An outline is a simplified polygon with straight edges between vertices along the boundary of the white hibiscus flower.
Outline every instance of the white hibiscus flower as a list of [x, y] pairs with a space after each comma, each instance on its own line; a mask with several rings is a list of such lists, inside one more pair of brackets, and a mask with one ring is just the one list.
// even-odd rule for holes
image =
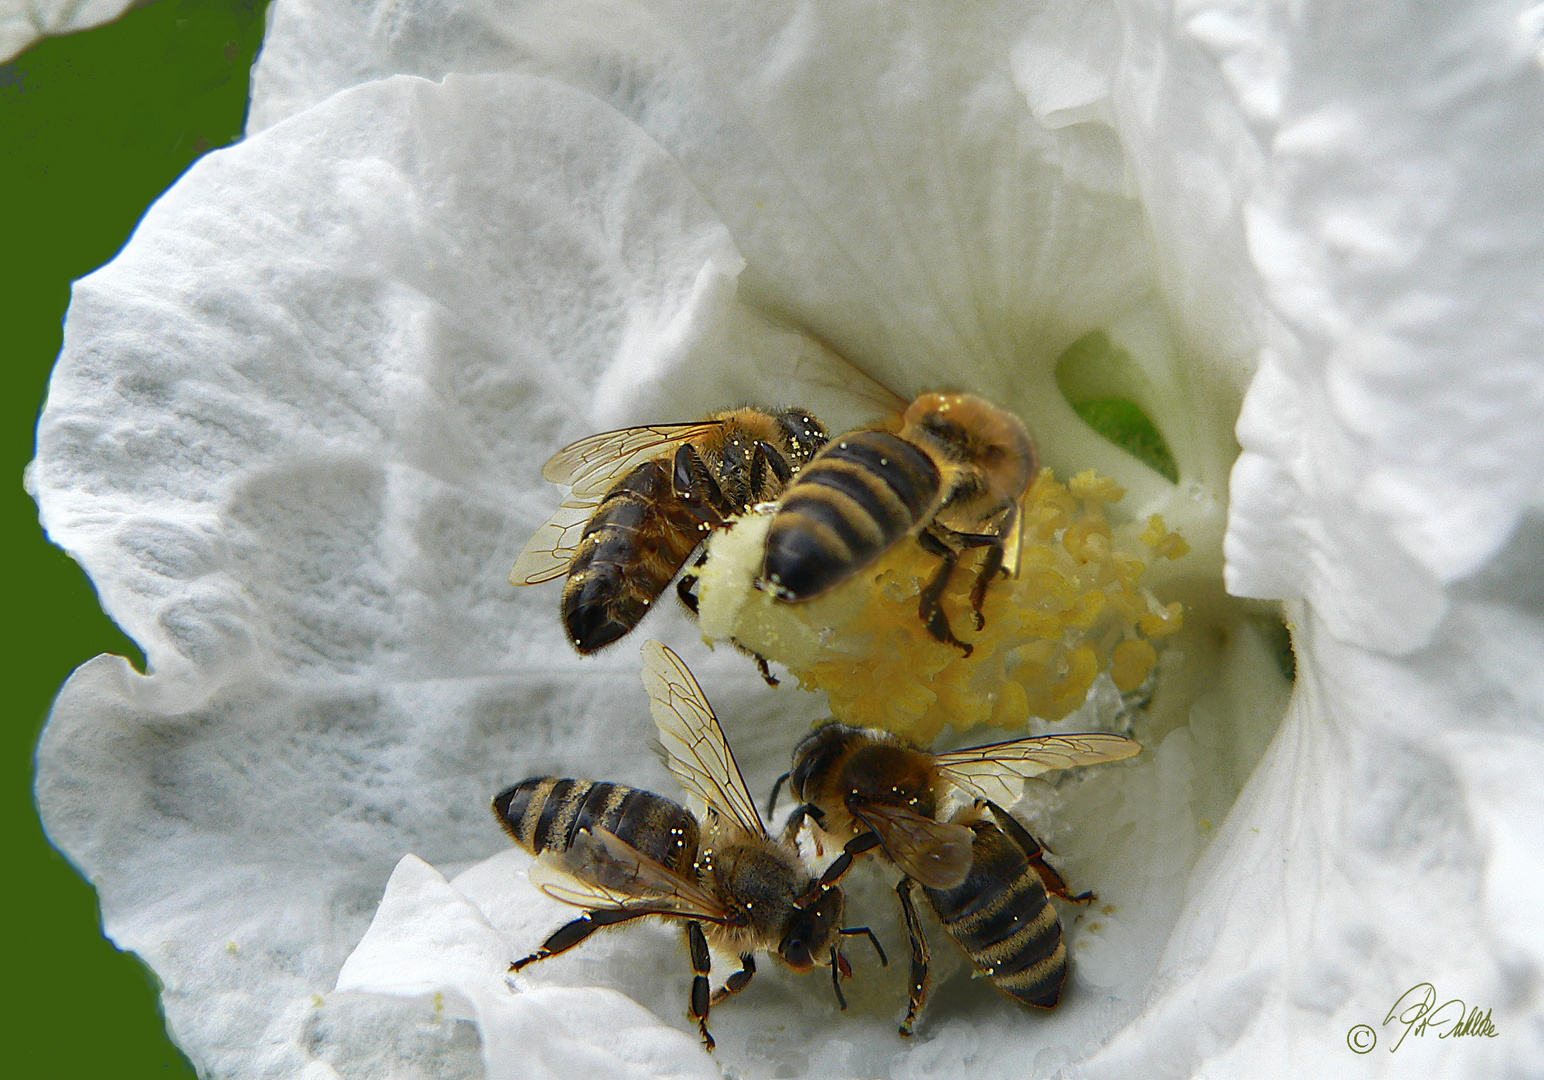
[[[48, 832], [99, 887], [108, 933], [156, 968], [174, 1036], [211, 1074], [253, 1076], [850, 1076], [1525, 1075], [1541, 1064], [1544, 703], [1544, 378], [1537, 345], [1544, 300], [1544, 142], [1538, 11], [1479, 2], [1422, 12], [1226, 4], [947, 5], [278, 1], [256, 73], [250, 139], [200, 161], [150, 213], [121, 257], [77, 287], [30, 477], [51, 536], [87, 567], [110, 613], [146, 650], [150, 675], [98, 657], [65, 686], [40, 747], [38, 794]], [[964, 385], [1023, 414], [1059, 475], [1095, 466], [1192, 543], [1163, 583], [1187, 602], [1187, 636], [1166, 657], [1142, 758], [1061, 789], [1051, 841], [1104, 906], [1073, 928], [1074, 977], [1056, 1013], [1028, 1017], [958, 971], [939, 988], [914, 1043], [894, 1036], [903, 980], [860, 956], [845, 1015], [818, 981], [770, 972], [712, 1018], [720, 1052], [709, 1060], [682, 1019], [687, 966], [672, 928], [620, 931], [505, 982], [504, 966], [565, 916], [531, 887], [486, 810], [491, 794], [530, 773], [575, 773], [675, 791], [644, 748], [650, 727], [630, 645], [582, 661], [564, 645], [552, 593], [506, 586], [508, 564], [554, 503], [535, 468], [554, 447], [603, 426], [683, 417], [740, 401], [803, 401], [838, 428], [863, 410], [838, 384], [839, 357], [901, 392]], [[819, 703], [792, 690], [767, 691], [740, 657], [688, 651], [755, 783], [770, 781]], [[1175, 485], [1084, 427], [1057, 386], [1056, 358], [1095, 329], [1116, 345], [1090, 375], [1141, 403], [1170, 443]], [[1489, 1012], [1495, 1038], [1409, 1034], [1381, 1022], [1402, 991], [1421, 982]], [[1285, 599], [1298, 661], [1290, 697], [1265, 640], [1236, 597]], [[695, 632], [677, 612], [656, 613], [645, 630], [685, 647]], [[875, 900], [863, 914], [884, 932], [893, 916]]]

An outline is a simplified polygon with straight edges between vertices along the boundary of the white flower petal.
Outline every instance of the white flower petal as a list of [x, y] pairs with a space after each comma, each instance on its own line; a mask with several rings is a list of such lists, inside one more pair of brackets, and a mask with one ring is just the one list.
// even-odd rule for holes
[[336, 991], [360, 991], [414, 996], [441, 993], [452, 986], [465, 1003], [473, 998], [486, 999], [509, 990], [502, 976], [510, 961], [508, 945], [470, 901], [453, 889], [443, 876], [416, 856], [406, 854], [393, 871], [371, 925], [338, 974]]
[[[606, 100], [650, 134], [682, 167], [727, 224], [747, 265], [738, 286], [748, 302], [807, 331], [904, 396], [929, 386], [964, 384], [1018, 411], [1039, 439], [1047, 462], [1063, 476], [1091, 467], [1120, 477], [1135, 515], [1158, 513], [1205, 552], [1223, 527], [1228, 473], [1237, 449], [1230, 431], [1258, 344], [1258, 298], [1238, 214], [1251, 147], [1242, 121], [1219, 133], [1206, 97], [1183, 96], [1199, 84], [1220, 99], [1226, 90], [1198, 48], [1157, 38], [1153, 54], [1102, 56], [1078, 37], [1081, 27], [1004, 2], [970, 10], [777, 3], [701, 8], [692, 3], [578, 3], [456, 8], [478, 30], [459, 37], [466, 42], [507, 41], [505, 63], [561, 79]], [[438, 7], [395, 4], [343, 11], [335, 0], [281, 0], [254, 77], [253, 127], [272, 122], [356, 79], [387, 71], [439, 72], [494, 62], [492, 52], [462, 60], [416, 33], [359, 33], [360, 19], [414, 26], [431, 20]], [[1186, 482], [1176, 488], [1108, 443], [1078, 418], [1056, 387], [1052, 367], [1067, 345], [1094, 327], [1111, 331], [1152, 377], [1141, 401], [1170, 440]], [[1074, 82], [1091, 118], [1046, 131], [1033, 118], [1040, 92], [1023, 65], [1048, 62], [1036, 48], [1074, 56], [1064, 71], [1042, 73], [1047, 88]], [[1113, 101], [1096, 101], [1104, 76], [1117, 61]], [[1099, 8], [1089, 18], [1106, 27], [1115, 16]], [[1232, 140], [1218, 162], [1218, 138]]]
[[410, 854], [397, 865], [369, 929], [338, 975], [337, 991], [430, 998], [434, 1009], [452, 1009], [478, 1022], [485, 1075], [490, 1080], [586, 1080], [601, 1076], [640, 1080], [645, 1077], [704, 1078], [720, 1075], [693, 1035], [663, 1025], [651, 1014], [619, 993], [600, 989], [540, 988], [518, 992], [504, 977], [513, 950], [472, 902], [429, 866]]
[[112, 21], [135, 6], [136, 0], [0, 0], [0, 63], [8, 62], [40, 38], [76, 32]]
[[[632, 125], [593, 98], [525, 76], [430, 82], [403, 78], [359, 88], [198, 165], [147, 217], [123, 257], [79, 285], [29, 479], [52, 537], [87, 566], [113, 616], [143, 644], [153, 672], [145, 678], [106, 658], [80, 669], [61, 695], [39, 753], [39, 801], [49, 833], [100, 888], [107, 931], [159, 971], [171, 1027], [190, 1054], [211, 1070], [282, 1076], [358, 1052], [371, 1029], [332, 1024], [315, 1006], [365, 926], [392, 865], [409, 849], [444, 865], [483, 858], [508, 844], [486, 807], [493, 792], [531, 773], [582, 766], [618, 780], [664, 789], [663, 769], [646, 753], [647, 705], [627, 654], [581, 661], [564, 642], [550, 591], [513, 591], [505, 580], [515, 554], [555, 501], [534, 479], [549, 450], [598, 423], [588, 394], [637, 348], [654, 357], [658, 383], [615, 407], [695, 411], [736, 396], [800, 389], [794, 369], [820, 371], [821, 349], [730, 305], [721, 277], [737, 259], [723, 229], [672, 163]], [[697, 351], [721, 344], [698, 325], [730, 326], [759, 367], [745, 372]], [[728, 655], [702, 667], [742, 694], [760, 680]], [[667, 637], [690, 633], [670, 610], [652, 620]]]
[[248, 134], [255, 134], [322, 101], [341, 89], [397, 74], [411, 74], [437, 80], [449, 73], [483, 73], [509, 70], [515, 57], [510, 41], [498, 28], [528, 4], [525, 0], [416, 0], [411, 4], [370, 3], [270, 3], [264, 46], [253, 72], [252, 104], [248, 116]]
[[[1018, 398], [1029, 396], [1004, 377], [1008, 364], [1052, 360], [1073, 337], [1141, 299], [1152, 283], [1151, 256], [1137, 203], [1122, 197], [1118, 153], [1113, 185], [1065, 181], [1063, 144], [1034, 125], [1009, 74], [1008, 54], [1027, 20], [1010, 4], [958, 12], [886, 11], [867, 5], [766, 5], [699, 11], [691, 5], [527, 5], [499, 13], [467, 8], [468, 17], [487, 21], [478, 36], [507, 35], [508, 58], [588, 89], [634, 119], [680, 161], [726, 221], [751, 265], [757, 301], [809, 328], [902, 392], [930, 382], [976, 376]], [[460, 61], [405, 37], [357, 36], [325, 1], [281, 6], [255, 77], [254, 128], [318, 99], [346, 81], [383, 71], [459, 70]], [[303, 61], [322, 47], [299, 27], [324, 26], [329, 49], [349, 59], [350, 72]], [[320, 83], [285, 89], [279, 73], [298, 69]], [[428, 19], [427, 9], [395, 8], [395, 19]]]
[[[577, 5], [457, 8], [474, 61], [418, 39], [356, 33], [357, 13], [334, 20], [335, 0], [282, 0], [257, 73], [254, 124], [266, 123], [355, 79], [387, 70], [446, 71], [495, 61], [501, 35], [504, 61], [554, 73], [615, 103], [675, 154], [720, 210], [754, 271], [753, 289], [878, 374], [915, 386], [962, 377], [987, 393], [1000, 388], [993, 361], [1029, 365], [1158, 284], [1189, 348], [1240, 385], [1262, 340], [1272, 339], [1274, 372], [1240, 422], [1246, 449], [1234, 493], [1229, 586], [1241, 595], [1312, 598], [1340, 635], [1401, 650], [1416, 647], [1441, 616], [1440, 583], [1468, 575], [1500, 547], [1544, 475], [1544, 411], [1530, 343], [1538, 331], [1544, 213], [1531, 196], [1544, 169], [1544, 140], [1530, 120], [1544, 86], [1532, 16], [1519, 22], [1508, 5], [1478, 2], [1452, 9], [1434, 26], [1423, 13], [1368, 11], [1348, 25], [1338, 13], [1283, 22], [1264, 4], [1091, 4], [1073, 8], [973, 10], [972, 19], [852, 5]], [[1142, 196], [1125, 217], [1099, 202], [1082, 168], [1092, 145], [1065, 142], [1068, 131], [1108, 140], [1113, 122], [1117, 168]], [[1051, 134], [1016, 123], [1004, 92], [1010, 72]], [[431, 11], [392, 4], [372, 17], [413, 23]], [[1286, 406], [1304, 420], [1280, 447], [1275, 419]], [[1398, 43], [1369, 64], [1367, 41]], [[1451, 161], [1452, 133], [1463, 132], [1465, 158]], [[1080, 212], [1093, 214], [1087, 231], [1064, 226]], [[1045, 246], [1047, 211], [1063, 218]], [[325, 45], [301, 28], [331, 27]], [[1010, 390], [997, 394], [1038, 419]], [[305, 64], [324, 48], [340, 59]]]
[[[332, 1070], [410, 1045], [412, 1016], [358, 1024], [315, 1003], [359, 933], [390, 865], [408, 849], [444, 867], [488, 855], [487, 795], [530, 771], [584, 771], [671, 791], [641, 755], [641, 699], [624, 658], [577, 663], [558, 638], [549, 596], [508, 596], [501, 572], [553, 500], [521, 477], [554, 445], [603, 424], [818, 388], [831, 359], [804, 330], [905, 391], [961, 381], [1023, 411], [1061, 470], [1121, 461], [1060, 399], [1049, 365], [1084, 329], [1107, 328], [1155, 382], [1147, 406], [1173, 442], [1183, 484], [1137, 474], [1130, 498], [1204, 546], [1219, 536], [1237, 395], [1256, 365], [1234, 478], [1228, 581], [1241, 594], [1304, 597], [1294, 710], [1186, 894], [1181, 883], [1281, 715], [1241, 672], [1269, 658], [1247, 627], [1221, 636], [1221, 681], [1142, 762], [1069, 787], [1055, 820], [1079, 840], [1064, 853], [1116, 905], [1105, 930], [1075, 930], [1075, 992], [1049, 1022], [952, 979], [930, 1041], [896, 1049], [891, 980], [865, 982], [843, 1022], [799, 979], [757, 975], [759, 999], [714, 1014], [726, 1060], [832, 1075], [1045, 1075], [1083, 1059], [1089, 1074], [1258, 1075], [1267, 1065], [1395, 1070], [1406, 1058], [1351, 1056], [1345, 1029], [1376, 1021], [1408, 977], [1495, 1007], [1516, 1042], [1469, 1040], [1419, 1052], [1423, 1072], [1476, 1076], [1529, 1067], [1540, 941], [1523, 908], [1538, 890], [1538, 807], [1512, 786], [1538, 755], [1537, 534], [1503, 583], [1452, 586], [1493, 556], [1540, 487], [1540, 380], [1530, 350], [1538, 307], [1538, 35], [1511, 12], [1478, 4], [1429, 14], [1282, 12], [1264, 5], [1134, 3], [938, 12], [867, 5], [377, 4], [279, 0], [256, 78], [251, 143], [203, 162], [150, 217], [119, 264], [81, 285], [32, 478], [52, 533], [92, 571], [111, 611], [148, 649], [150, 680], [98, 662], [67, 686], [40, 755], [40, 798], [51, 833], [100, 884], [110, 930], [163, 973], [173, 1028], [213, 1066], [261, 1074]], [[778, 772], [800, 702], [767, 697], [727, 655], [706, 676], [753, 774]], [[542, 986], [605, 983], [674, 1016], [650, 987], [677, 944], [662, 927], [541, 965]], [[434, 893], [451, 916], [466, 895], [511, 944], [510, 897], [493, 859]], [[559, 77], [594, 97], [528, 80], [358, 81], [514, 67]], [[179, 943], [233, 940], [231, 927], [266, 945], [260, 963], [222, 966], [213, 945], [191, 958]], [[463, 1069], [472, 1051], [452, 1030], [440, 1066]], [[878, 912], [882, 888], [857, 880], [854, 903]]]
[[[1241, 110], [1266, 97], [1279, 103], [1259, 113], [1258, 139], [1267, 162], [1246, 214], [1251, 251], [1271, 307], [1291, 332], [1267, 358], [1246, 402], [1238, 433], [1246, 450], [1235, 475], [1228, 578], [1231, 591], [1251, 596], [1306, 596], [1338, 636], [1398, 653], [1422, 646], [1444, 613], [1443, 584], [1471, 575], [1503, 545], [1544, 477], [1544, 389], [1537, 346], [1544, 299], [1544, 211], [1535, 195], [1544, 179], [1544, 136], [1536, 122], [1544, 78], [1530, 48], [1521, 47], [1509, 5], [1477, 2], [1446, 7], [1439, 13], [1384, 9], [1312, 14], [1290, 22], [1274, 22], [1264, 7], [1234, 21], [1233, 35], [1200, 35], [1226, 73]], [[1191, 22], [1215, 22], [1235, 5], [1197, 4]], [[1290, 70], [1290, 89], [1263, 90]]]
[[[1298, 627], [1299, 676], [1293, 704], [1266, 756], [1188, 886], [1185, 914], [1174, 931], [1144, 1014], [1073, 1074], [1091, 1079], [1132, 1075], [1259, 1077], [1271, 1062], [1294, 1074], [1478, 1077], [1530, 1074], [1544, 1057], [1537, 1002], [1544, 951], [1535, 916], [1544, 897], [1544, 877], [1537, 852], [1544, 841], [1544, 802], [1534, 778], [1544, 762], [1538, 727], [1544, 716], [1544, 614], [1537, 566], [1544, 549], [1544, 523], [1534, 514], [1499, 564], [1455, 594], [1440, 628], [1427, 647], [1401, 660], [1340, 642], [1317, 615], [1306, 614]], [[1402, 992], [1423, 981], [1435, 985], [1439, 1003], [1455, 997], [1491, 1016], [1497, 1038], [1436, 1038], [1450, 1029], [1438, 1025], [1389, 1054], [1403, 1028], [1384, 1019]], [[1344, 1044], [1349, 1030], [1366, 1023], [1379, 1044], [1359, 1059]]]
[[[264, 140], [203, 162], [149, 214], [123, 258], [77, 285], [66, 345], [39, 435], [40, 457], [30, 476], [51, 535], [92, 571], [110, 614], [140, 642], [157, 674], [207, 682], [255, 669], [317, 674], [376, 670], [402, 677], [505, 669], [522, 658], [516, 611], [546, 599], [509, 591], [502, 570], [549, 506], [528, 476], [553, 446], [597, 425], [657, 416], [688, 385], [699, 402], [788, 393], [794, 367], [818, 363], [819, 350], [733, 311], [734, 246], [678, 170], [626, 121], [582, 94], [507, 76], [498, 89], [463, 81], [444, 91], [407, 79], [362, 90]], [[720, 347], [725, 321], [767, 354], [744, 372], [699, 356]], [[635, 386], [635, 363], [647, 354], [648, 395]], [[705, 295], [698, 280], [710, 265], [715, 286]], [[596, 406], [588, 401], [595, 385], [611, 389]]]

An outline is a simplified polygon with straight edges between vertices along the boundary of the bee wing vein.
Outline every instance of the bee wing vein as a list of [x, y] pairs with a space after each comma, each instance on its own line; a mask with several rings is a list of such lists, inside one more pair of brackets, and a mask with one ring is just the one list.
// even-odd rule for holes
[[554, 515], [538, 529], [522, 550], [511, 571], [510, 582], [516, 585], [531, 585], [551, 580], [566, 573], [573, 561], [585, 528], [594, 513], [599, 500], [569, 497]]
[[714, 712], [694, 677], [675, 653], [655, 640], [643, 645], [643, 676], [667, 767], [687, 791], [701, 799], [710, 811], [728, 818], [751, 836], [765, 837], [766, 832], [754, 802]]
[[542, 476], [551, 482], [571, 486], [573, 496], [593, 496], [602, 494], [643, 458], [656, 456], [663, 449], [716, 430], [723, 421], [706, 421], [678, 424], [643, 426], [600, 433], [575, 442], [559, 451], [543, 465]]
[[936, 821], [902, 808], [874, 803], [858, 812], [858, 816], [879, 835], [887, 854], [907, 874], [929, 888], [953, 889], [963, 883], [972, 865], [974, 835], [969, 828], [952, 823]]
[[545, 851], [538, 858], [527, 875], [531, 883], [552, 898], [581, 908], [621, 908], [661, 914], [685, 915], [720, 922], [727, 916], [721, 904], [701, 885], [653, 859], [604, 829], [585, 830], [578, 832], [567, 849], [561, 852]]
[[937, 755], [934, 764], [951, 783], [977, 796], [1007, 805], [1018, 798], [1025, 780], [1049, 771], [1124, 759], [1141, 751], [1141, 745], [1130, 738], [1109, 733], [1080, 733], [1031, 737], [959, 750]]

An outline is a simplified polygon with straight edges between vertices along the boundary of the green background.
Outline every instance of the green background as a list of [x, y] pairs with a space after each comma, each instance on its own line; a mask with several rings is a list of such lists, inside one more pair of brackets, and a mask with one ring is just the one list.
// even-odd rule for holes
[[7, 605], [9, 685], [4, 731], [3, 825], [14, 855], [7, 872], [7, 1027], [0, 1069], [7, 1077], [192, 1078], [194, 1070], [165, 1034], [153, 975], [133, 955], [118, 952], [101, 936], [96, 894], [43, 838], [32, 794], [34, 747], [52, 699], [73, 667], [103, 650], [129, 655], [142, 667], [138, 651], [102, 613], [88, 580], [72, 560], [44, 540], [34, 505], [21, 488], [22, 469], [32, 456], [37, 416], [60, 344], [70, 282], [112, 259], [147, 208], [201, 153], [238, 139], [246, 114], [250, 68], [262, 34], [265, 0], [159, 0], [108, 26], [39, 43], [0, 69], [0, 182], [5, 225], [0, 260], [0, 323], [5, 329], [4, 365], [11, 389], [4, 396], [4, 550], [11, 601]]

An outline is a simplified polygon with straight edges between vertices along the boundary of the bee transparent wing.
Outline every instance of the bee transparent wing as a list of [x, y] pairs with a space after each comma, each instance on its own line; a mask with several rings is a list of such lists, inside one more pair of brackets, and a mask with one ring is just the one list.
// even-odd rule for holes
[[597, 497], [602, 495], [639, 463], [681, 443], [716, 430], [723, 423], [717, 420], [679, 424], [643, 426], [600, 433], [578, 441], [560, 450], [543, 465], [542, 475], [546, 480], [571, 487], [571, 497]]
[[936, 821], [902, 808], [872, 803], [857, 813], [878, 834], [886, 852], [905, 873], [927, 887], [938, 889], [952, 889], [963, 883], [973, 862], [972, 846], [975, 834], [966, 826]]
[[643, 678], [667, 767], [686, 791], [701, 799], [708, 810], [730, 820], [750, 836], [766, 837], [765, 827], [717, 719], [695, 678], [676, 654], [660, 642], [651, 640], [642, 647]]
[[552, 898], [581, 908], [623, 908], [689, 917], [718, 922], [727, 918], [727, 912], [714, 896], [696, 882], [659, 863], [606, 830], [581, 830], [564, 852], [542, 852], [527, 874], [531, 883]]
[[542, 525], [523, 548], [512, 569], [510, 576], [511, 583], [518, 586], [538, 584], [565, 575], [573, 561], [585, 528], [595, 512], [599, 500], [591, 499], [578, 499], [570, 497], [547, 522]]
[[937, 755], [934, 762], [938, 770], [949, 782], [979, 798], [989, 799], [1005, 806], [1017, 800], [1022, 791], [1023, 781], [1048, 771], [1125, 759], [1140, 752], [1141, 744], [1129, 738], [1109, 733], [1082, 733], [1039, 736], [974, 747]]
[[908, 400], [849, 361], [830, 354], [822, 354], [819, 359], [803, 356], [796, 362], [792, 377], [796, 381], [803, 382], [869, 403], [880, 415], [897, 421], [909, 404]]

